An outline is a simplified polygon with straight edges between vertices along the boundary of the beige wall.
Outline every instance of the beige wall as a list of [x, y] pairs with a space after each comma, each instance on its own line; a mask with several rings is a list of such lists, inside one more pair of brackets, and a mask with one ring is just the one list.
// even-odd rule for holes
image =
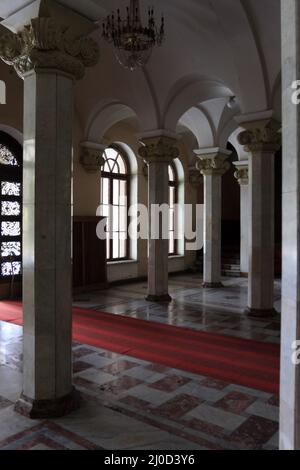
[[22, 133], [23, 125], [23, 82], [21, 78], [19, 78], [13, 69], [0, 60], [0, 80], [4, 81], [6, 85], [6, 104], [0, 106], [0, 126], [8, 126]]

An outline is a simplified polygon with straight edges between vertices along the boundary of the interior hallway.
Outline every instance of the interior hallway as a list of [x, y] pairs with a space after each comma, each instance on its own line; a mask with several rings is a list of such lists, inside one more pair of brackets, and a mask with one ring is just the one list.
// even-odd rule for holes
[[[80, 409], [66, 417], [49, 421], [32, 421], [13, 412], [13, 407], [22, 389], [22, 328], [11, 324], [0, 322], [0, 420], [2, 424], [0, 431], [0, 449], [153, 449], [157, 450], [186, 449], [278, 449], [278, 397], [268, 393], [169, 368], [131, 357], [121, 355], [90, 346], [73, 343], [74, 367], [74, 384], [82, 395], [83, 403]], [[144, 301], [146, 283], [129, 284], [112, 288], [106, 291], [77, 296], [74, 302], [77, 306], [211, 332], [268, 342], [279, 343], [280, 331], [279, 317], [266, 320], [253, 319], [242, 315], [247, 293], [247, 281], [243, 279], [224, 279], [224, 289], [214, 290], [199, 289], [199, 276], [194, 274], [170, 277], [170, 290], [173, 300], [171, 304], [154, 304]], [[275, 283], [275, 309], [280, 310], [280, 282]]]

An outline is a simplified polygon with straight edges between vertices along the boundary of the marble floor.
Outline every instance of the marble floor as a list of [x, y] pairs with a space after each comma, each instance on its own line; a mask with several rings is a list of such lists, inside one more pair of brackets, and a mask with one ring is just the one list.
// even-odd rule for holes
[[[278, 396], [151, 363], [78, 343], [73, 343], [74, 365], [74, 383], [83, 396], [81, 409], [64, 418], [45, 421], [32, 421], [13, 412], [13, 403], [20, 394], [22, 377], [22, 327], [0, 321], [0, 449], [29, 449], [33, 450], [52, 449], [167, 450], [276, 449], [278, 445]], [[247, 283], [244, 279], [224, 279], [225, 288], [220, 290], [202, 290], [197, 275], [171, 277], [170, 284], [173, 301], [170, 305], [148, 303], [144, 301], [146, 283], [141, 283], [111, 288], [107, 291], [79, 296], [75, 299], [75, 304], [82, 307], [182, 326], [205, 331], [210, 331], [268, 342], [279, 342], [280, 329], [279, 316], [271, 320], [252, 320], [244, 317], [242, 313], [246, 303]], [[280, 307], [280, 284], [276, 283], [276, 309]]]
[[[77, 296], [74, 300], [74, 305], [81, 308], [85, 308], [147, 320], [225, 335], [235, 336], [265, 342], [280, 343], [280, 315], [268, 320], [252, 319], [243, 314], [247, 304], [247, 279], [241, 278], [223, 278], [224, 289], [201, 289], [201, 281], [197, 274], [191, 275], [177, 275], [170, 278], [170, 294], [173, 300], [170, 304], [157, 304], [144, 301], [148, 283], [144, 282], [113, 287], [108, 290], [94, 293]], [[275, 281], [274, 308], [280, 313], [281, 286], [279, 281]]]

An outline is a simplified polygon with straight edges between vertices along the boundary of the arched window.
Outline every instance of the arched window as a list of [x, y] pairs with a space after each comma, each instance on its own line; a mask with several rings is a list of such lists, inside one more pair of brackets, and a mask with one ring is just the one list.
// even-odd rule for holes
[[169, 166], [169, 204], [170, 208], [169, 223], [169, 256], [173, 256], [177, 254], [178, 247], [177, 240], [175, 236], [176, 232], [176, 221], [174, 207], [178, 202], [178, 179], [176, 169], [173, 164]]
[[12, 278], [21, 276], [22, 268], [22, 150], [20, 145], [12, 138], [3, 132], [0, 132], [0, 282], [4, 282]]
[[129, 167], [126, 155], [116, 146], [112, 146], [104, 152], [105, 163], [102, 171], [101, 186], [101, 201], [102, 215], [108, 219], [107, 224], [107, 261], [113, 261], [124, 260], [129, 258], [129, 247], [127, 234], [128, 230], [128, 212], [129, 190]]

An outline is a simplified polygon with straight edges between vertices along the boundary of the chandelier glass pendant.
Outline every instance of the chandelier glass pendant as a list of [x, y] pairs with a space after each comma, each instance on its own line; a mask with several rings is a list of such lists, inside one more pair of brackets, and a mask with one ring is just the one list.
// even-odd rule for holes
[[117, 11], [117, 15], [113, 14], [109, 16], [103, 24], [103, 38], [114, 46], [115, 54], [117, 59], [121, 65], [133, 71], [139, 67], [143, 67], [148, 61], [151, 55], [154, 46], [160, 46], [165, 38], [164, 25], [164, 19], [162, 16], [160, 28], [157, 28], [154, 16], [154, 12], [153, 8], [148, 8], [148, 22], [147, 26], [143, 26], [141, 18], [139, 0], [130, 0], [130, 5], [127, 9], [127, 19], [121, 19], [119, 8]]

